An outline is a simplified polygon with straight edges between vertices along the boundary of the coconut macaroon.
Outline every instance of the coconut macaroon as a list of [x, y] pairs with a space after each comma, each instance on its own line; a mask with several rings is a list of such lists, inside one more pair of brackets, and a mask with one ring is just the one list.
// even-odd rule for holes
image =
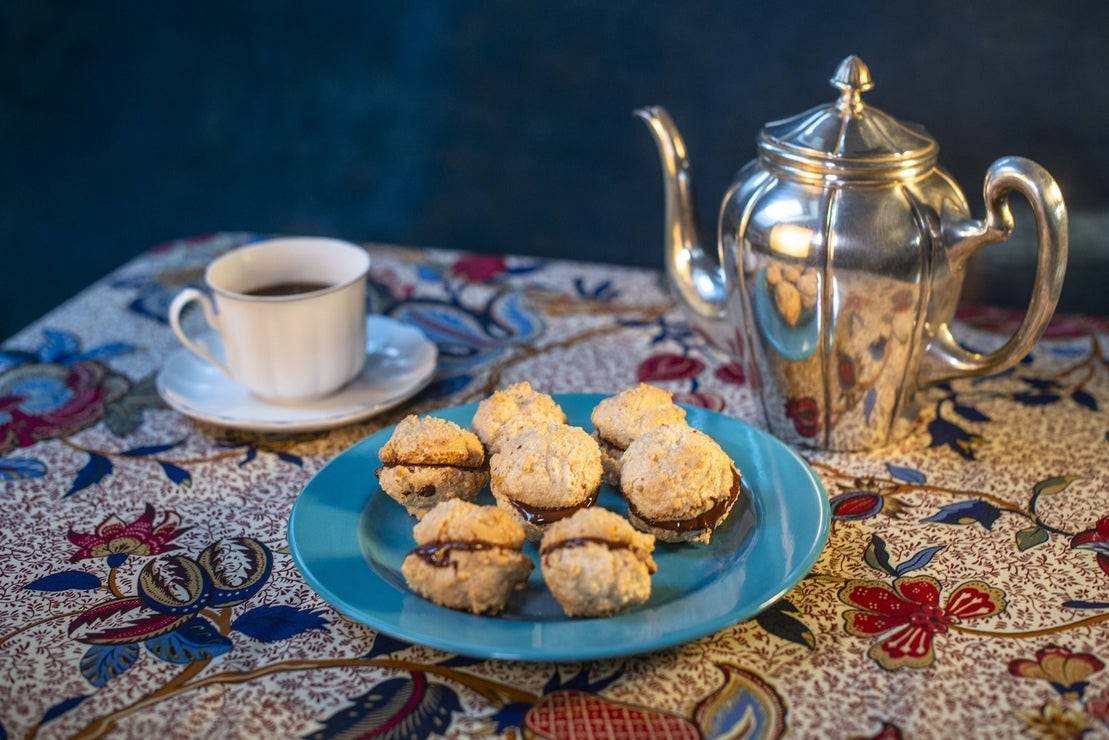
[[498, 506], [507, 512], [522, 525], [529, 540], [538, 540], [546, 526], [570, 516], [579, 509], [591, 506], [596, 501], [602, 474], [600, 454], [596, 441], [582, 429], [548, 421], [545, 425], [523, 428], [513, 435], [504, 447], [491, 457], [491, 489]]
[[670, 542], [688, 541], [708, 543], [715, 528], [726, 519], [738, 499], [740, 491], [740, 474], [733, 462], [714, 440], [706, 434], [682, 424], [662, 426], [646, 433], [628, 446], [621, 463], [621, 488], [629, 505], [629, 521], [639, 530], [653, 534], [659, 541]]
[[540, 546], [542, 572], [547, 585], [567, 616], [603, 616], [643, 603], [650, 597], [651, 584], [650, 577], [658, 569], [651, 555], [655, 540], [653, 536], [636, 532], [626, 520], [611, 511], [595, 507], [579, 510], [568, 518], [555, 522], [544, 533]]
[[528, 382], [524, 381], [507, 387], [480, 402], [472, 420], [472, 428], [491, 454], [499, 451], [504, 438], [527, 426], [542, 425], [547, 422], [566, 423], [566, 416], [551, 396], [534, 390]]
[[685, 411], [673, 402], [671, 393], [655, 386], [641, 383], [639, 385], [603, 400], [593, 409], [591, 419], [596, 431], [595, 435], [601, 448], [605, 482], [618, 487], [620, 480], [620, 459], [630, 444], [646, 432], [665, 424], [685, 424]]
[[419, 418], [411, 414], [399, 423], [390, 438], [378, 453], [383, 466], [376, 472], [382, 489], [418, 519], [441, 502], [450, 499], [472, 500], [486, 484], [489, 476], [481, 443], [474, 434], [449, 421], [433, 417]]
[[524, 541], [524, 530], [508, 514], [492, 506], [479, 506], [456, 498], [438, 504], [412, 529], [416, 546], [405, 558], [400, 569], [411, 589], [439, 605], [480, 614], [495, 614], [503, 609], [511, 592], [523, 588], [533, 568], [532, 561], [520, 551]]

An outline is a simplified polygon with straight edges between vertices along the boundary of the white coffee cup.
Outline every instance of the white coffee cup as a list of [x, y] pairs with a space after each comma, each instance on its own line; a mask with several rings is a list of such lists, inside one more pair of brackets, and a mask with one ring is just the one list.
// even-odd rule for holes
[[[169, 323], [180, 342], [189, 350], [266, 400], [290, 402], [320, 397], [336, 391], [360, 373], [365, 361], [365, 278], [371, 262], [368, 253], [360, 247], [337, 239], [300, 237], [274, 239], [238, 248], [209, 263], [204, 279], [215, 300], [215, 306], [207, 293], [187, 287], [174, 298], [169, 310]], [[208, 324], [221, 335], [224, 360], [217, 358], [210, 348], [186, 335], [180, 321], [183, 310], [193, 300], [199, 302]], [[320, 289], [283, 295], [254, 295], [250, 292], [294, 284], [320, 284]]]

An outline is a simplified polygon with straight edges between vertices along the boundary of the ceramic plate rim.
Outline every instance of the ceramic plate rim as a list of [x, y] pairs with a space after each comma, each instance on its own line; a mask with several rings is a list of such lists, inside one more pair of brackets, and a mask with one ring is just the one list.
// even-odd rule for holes
[[378, 320], [392, 325], [394, 329], [408, 330], [416, 333], [423, 342], [430, 347], [432, 354], [427, 370], [402, 393], [377, 404], [333, 416], [289, 422], [254, 420], [247, 418], [222, 417], [194, 407], [165, 385], [164, 375], [173, 355], [189, 352], [185, 347], [177, 347], [159, 368], [155, 384], [158, 395], [174, 410], [193, 419], [224, 428], [248, 431], [275, 432], [308, 432], [328, 430], [363, 420], [395, 407], [414, 397], [431, 383], [438, 365], [438, 347], [421, 332], [418, 328], [384, 315], [371, 314], [366, 317], [367, 322]]
[[[373, 435], [369, 435], [329, 460], [302, 488], [292, 506], [287, 524], [287, 540], [294, 565], [309, 586], [327, 603], [348, 618], [395, 638], [457, 654], [488, 659], [524, 661], [576, 662], [641, 654], [673, 647], [713, 633], [756, 615], [779, 599], [799, 582], [811, 569], [826, 546], [830, 533], [831, 515], [830, 504], [822, 481], [796, 450], [767, 432], [741, 420], [703, 408], [696, 408], [697, 413], [718, 417], [746, 428], [768, 441], [771, 447], [785, 453], [811, 483], [817, 502], [816, 537], [803, 557], [795, 563], [770, 594], [758, 603], [738, 604], [719, 616], [629, 646], [623, 643], [586, 649], [541, 647], [504, 647], [493, 644], [474, 644], [437, 635], [420, 634], [417, 638], [363, 607], [353, 605], [320, 580], [306, 562], [297, 540], [297, 533], [303, 526], [303, 495], [323, 472], [340, 457], [363, 445]], [[556, 400], [566, 396], [601, 398], [611, 394], [568, 393], [554, 395]], [[432, 415], [473, 405], [463, 404], [429, 411]], [[366, 567], [376, 579], [388, 585], [367, 563]], [[758, 506], [759, 492], [753, 490], [754, 506]], [[566, 620], [580, 625], [585, 620]], [[463, 616], [475, 616], [462, 612], [456, 613]]]

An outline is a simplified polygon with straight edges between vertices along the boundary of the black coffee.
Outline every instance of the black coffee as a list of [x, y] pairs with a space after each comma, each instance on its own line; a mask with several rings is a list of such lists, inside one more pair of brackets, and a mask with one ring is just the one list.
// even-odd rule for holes
[[292, 281], [272, 284], [245, 291], [245, 295], [261, 297], [269, 297], [288, 296], [318, 291], [331, 287], [330, 283], [298, 281]]

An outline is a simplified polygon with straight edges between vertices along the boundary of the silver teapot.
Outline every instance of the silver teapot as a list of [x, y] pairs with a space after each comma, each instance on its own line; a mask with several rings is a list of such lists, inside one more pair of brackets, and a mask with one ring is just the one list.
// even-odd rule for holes
[[[761, 401], [769, 430], [795, 444], [837, 450], [877, 448], [907, 435], [919, 413], [914, 397], [920, 387], [940, 380], [997, 373], [1019, 362], [1039, 338], [1053, 314], [1064, 277], [1067, 252], [1067, 211], [1058, 185], [1043, 167], [1022, 157], [1002, 157], [989, 167], [984, 181], [985, 220], [972, 219], [965, 196], [949, 174], [937, 164], [938, 143], [920, 126], [900, 121], [862, 101], [862, 94], [874, 86], [869, 70], [856, 55], [844, 59], [830, 81], [839, 91], [838, 100], [766, 125], [757, 138], [758, 157], [744, 165], [724, 197], [718, 219], [717, 254], [711, 254], [698, 235], [685, 143], [668, 113], [658, 106], [637, 111], [656, 139], [664, 172], [666, 265], [676, 295], [698, 329], [743, 365]], [[1019, 329], [1001, 348], [982, 354], [960, 345], [950, 331], [968, 258], [981, 247], [1008, 239], [1014, 226], [1007, 198], [1015, 190], [1032, 204], [1038, 238], [1038, 262], [1031, 303]]]

